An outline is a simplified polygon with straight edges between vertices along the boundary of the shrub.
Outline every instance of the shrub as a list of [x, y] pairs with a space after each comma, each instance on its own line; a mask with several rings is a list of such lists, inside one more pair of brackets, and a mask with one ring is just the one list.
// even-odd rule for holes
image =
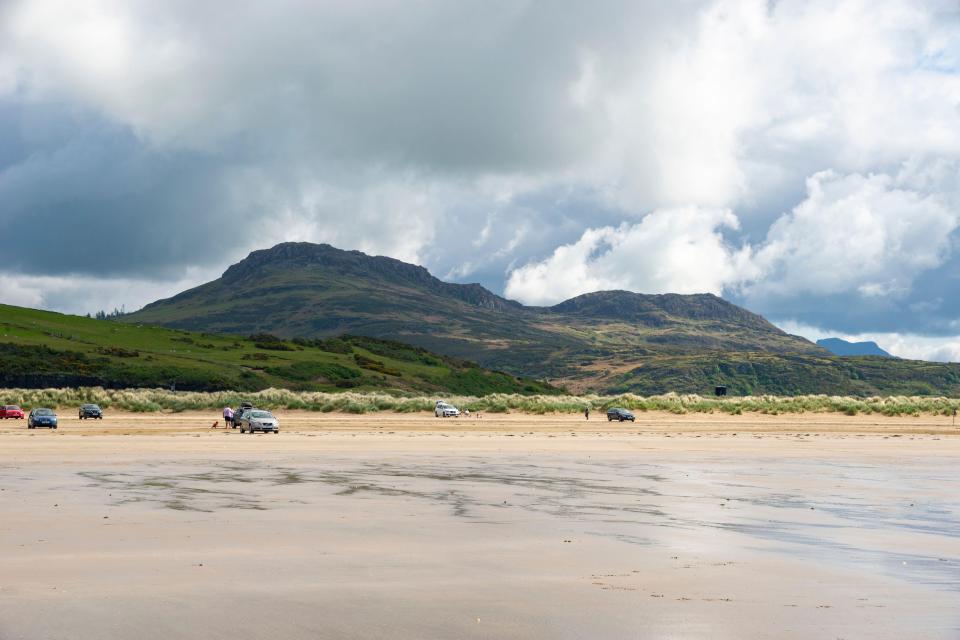
[[251, 335], [249, 339], [253, 342], [255, 347], [266, 350], [285, 351], [293, 351], [297, 348], [286, 343], [276, 336], [265, 333]]
[[[619, 395], [615, 396], [529, 395], [494, 393], [480, 396], [449, 395], [442, 398], [461, 408], [492, 413], [519, 412], [536, 414], [555, 413], [582, 413], [586, 406], [599, 413], [610, 407], [618, 406], [635, 411], [661, 411], [673, 413], [724, 413], [739, 415], [744, 413], [793, 414], [806, 412], [898, 416], [938, 415], [947, 416], [960, 407], [960, 399], [924, 396], [910, 397], [899, 396], [860, 398], [818, 395], [804, 396], [764, 396], [719, 398], [672, 394], [656, 396]], [[107, 389], [99, 387], [24, 389], [0, 389], [0, 402], [18, 404], [25, 407], [47, 406], [63, 408], [90, 402], [99, 404], [103, 407], [140, 412], [206, 410], [239, 405], [243, 400], [268, 408], [362, 413], [380, 411], [410, 412], [431, 411], [438, 397], [412, 393], [358, 392], [350, 391], [318, 392], [271, 389], [253, 392], [231, 391], [197, 392], [160, 389]], [[345, 378], [335, 383], [346, 388], [356, 385], [361, 378]], [[340, 365], [328, 364], [324, 375], [331, 374]], [[357, 376], [356, 372], [345, 367], [342, 374]]]

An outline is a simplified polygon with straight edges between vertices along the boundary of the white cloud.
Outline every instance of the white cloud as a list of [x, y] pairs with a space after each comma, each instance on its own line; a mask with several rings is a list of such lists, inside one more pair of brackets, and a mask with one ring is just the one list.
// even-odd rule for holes
[[733, 247], [719, 231], [738, 229], [738, 219], [728, 210], [687, 209], [655, 211], [637, 224], [587, 230], [576, 243], [560, 247], [547, 259], [520, 267], [511, 273], [506, 289], [507, 295], [529, 303], [556, 302], [581, 293], [604, 289], [625, 289], [648, 293], [673, 292], [681, 293], [743, 290], [750, 297], [848, 293], [864, 297], [904, 296], [916, 275], [941, 265], [947, 257], [952, 233], [960, 223], [960, 217], [937, 197], [898, 187], [896, 179], [885, 174], [842, 176], [828, 170], [809, 177], [807, 197], [790, 212], [780, 217], [771, 227], [764, 241], [758, 246]]
[[43, 304], [44, 298], [42, 285], [45, 283], [36, 279], [26, 279], [0, 274], [0, 289], [3, 293], [3, 303], [16, 306], [39, 307]]
[[175, 295], [197, 283], [217, 277], [220, 273], [190, 269], [183, 278], [167, 281], [155, 281], [137, 278], [100, 278], [78, 275], [56, 276], [35, 276], [12, 273], [0, 273], [0, 289], [3, 293], [3, 304], [49, 309], [79, 315], [124, 308], [128, 311], [133, 311], [150, 302]]
[[737, 277], [747, 265], [749, 251], [733, 251], [724, 241], [721, 230], [738, 228], [737, 218], [727, 210], [690, 209], [655, 211], [636, 224], [587, 230], [576, 243], [559, 247], [545, 260], [528, 264], [512, 271], [506, 286], [506, 296], [531, 304], [552, 304], [582, 293], [607, 289], [624, 289], [649, 293], [696, 293], [705, 292], [720, 293], [725, 283]]
[[905, 295], [917, 274], [941, 265], [947, 256], [951, 234], [960, 223], [957, 213], [946, 206], [937, 195], [930, 195], [898, 187], [894, 178], [884, 174], [843, 176], [827, 171], [812, 175], [807, 182], [807, 197], [789, 213], [784, 215], [772, 225], [762, 246], [757, 249], [753, 259], [759, 278], [747, 286], [748, 295], [796, 295], [804, 293], [827, 294], [856, 292], [864, 296]]

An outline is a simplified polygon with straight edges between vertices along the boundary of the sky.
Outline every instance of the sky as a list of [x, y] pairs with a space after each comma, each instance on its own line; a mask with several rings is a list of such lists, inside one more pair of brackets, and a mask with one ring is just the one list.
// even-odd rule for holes
[[252, 0], [0, 0], [0, 302], [77, 313], [122, 307], [130, 310], [217, 277], [250, 251], [290, 240], [320, 242], [422, 264], [443, 280], [478, 283], [526, 304], [549, 305], [588, 291], [617, 288], [646, 293], [712, 292], [765, 316], [793, 334], [875, 340], [898, 356], [960, 362], [960, 6], [953, 0], [532, 1]]

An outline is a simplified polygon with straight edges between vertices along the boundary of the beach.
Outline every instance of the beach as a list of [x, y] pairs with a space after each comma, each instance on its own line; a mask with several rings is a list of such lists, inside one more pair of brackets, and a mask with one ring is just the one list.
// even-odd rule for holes
[[638, 414], [636, 423], [609, 423], [601, 417], [504, 415], [442, 420], [426, 414], [351, 415], [280, 411], [281, 434], [252, 434], [212, 427], [215, 413], [135, 414], [108, 412], [104, 421], [80, 421], [63, 411], [58, 431], [27, 430], [24, 421], [0, 421], [0, 638], [246, 638], [960, 638], [960, 494], [957, 490], [960, 431], [944, 416]]

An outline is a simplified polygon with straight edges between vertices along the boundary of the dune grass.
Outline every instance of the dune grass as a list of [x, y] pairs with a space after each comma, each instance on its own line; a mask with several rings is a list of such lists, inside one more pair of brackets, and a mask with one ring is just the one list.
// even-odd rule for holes
[[[463, 409], [493, 413], [515, 412], [532, 414], [581, 413], [588, 407], [596, 413], [611, 407], [623, 407], [637, 412], [664, 411], [677, 414], [696, 413], [757, 413], [777, 415], [806, 413], [877, 414], [889, 416], [950, 415], [960, 407], [960, 399], [922, 396], [853, 397], [820, 395], [788, 396], [756, 396], [720, 398], [669, 393], [655, 396], [624, 395], [602, 396], [492, 394], [484, 396], [445, 396], [441, 397]], [[216, 410], [248, 401], [265, 408], [324, 412], [371, 413], [380, 411], [401, 412], [432, 411], [438, 396], [397, 393], [359, 392], [308, 392], [274, 389], [252, 392], [174, 392], [162, 389], [134, 389], [118, 390], [90, 387], [53, 389], [0, 389], [0, 402], [18, 404], [25, 407], [73, 408], [89, 401], [105, 408], [138, 412], [179, 412], [189, 410]]]

